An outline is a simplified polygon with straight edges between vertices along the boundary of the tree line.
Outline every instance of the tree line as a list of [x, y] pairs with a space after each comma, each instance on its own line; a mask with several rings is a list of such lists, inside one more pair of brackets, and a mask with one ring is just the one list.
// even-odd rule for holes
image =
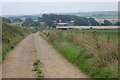
[[94, 19], [96, 18], [90, 18], [80, 17], [72, 15], [63, 15], [49, 14], [50, 15], [46, 14], [43, 14], [42, 17], [37, 17], [39, 18], [35, 21], [31, 18], [25, 18], [24, 22], [22, 19], [18, 18], [12, 19], [12, 20], [2, 17], [2, 20], [8, 23], [17, 22], [22, 22], [22, 26], [37, 26], [52, 27], [56, 27], [57, 24], [55, 23], [69, 23], [70, 21], [74, 21], [73, 27], [74, 26], [110, 26], [115, 25], [116, 26], [120, 25], [120, 22], [116, 21], [118, 22], [113, 23], [108, 20], [104, 20], [104, 22], [103, 23], [99, 23], [99, 22]]

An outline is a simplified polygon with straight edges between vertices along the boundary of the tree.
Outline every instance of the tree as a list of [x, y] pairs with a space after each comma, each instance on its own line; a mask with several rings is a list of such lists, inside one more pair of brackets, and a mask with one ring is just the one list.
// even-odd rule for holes
[[34, 22], [30, 25], [33, 26], [41, 26], [39, 22]]
[[87, 18], [85, 18], [79, 17], [75, 19], [75, 25], [78, 26], [88, 26], [89, 25], [88, 22]]
[[42, 17], [43, 22], [44, 21], [49, 18], [47, 14], [43, 14]]
[[25, 21], [29, 23], [33, 23], [33, 19], [31, 18], [26, 18]]
[[22, 25], [25, 26], [32, 26], [33, 22], [33, 19], [31, 18], [26, 18]]
[[23, 21], [19, 18], [16, 18], [11, 21], [15, 22], [21, 22]]
[[120, 26], [120, 22], [118, 20], [115, 24], [115, 26]]
[[104, 20], [104, 26], [112, 26], [112, 23], [110, 21], [106, 20]]
[[55, 27], [55, 25], [52, 20], [48, 19], [45, 21], [45, 26], [51, 27]]
[[2, 21], [7, 23], [11, 23], [11, 20], [6, 18], [2, 17]]
[[79, 26], [88, 26], [89, 24], [89, 23], [94, 26], [99, 25], [97, 21], [93, 18], [89, 18], [88, 20], [88, 18], [80, 17], [72, 15], [57, 15], [53, 14], [47, 15], [49, 14], [43, 14], [41, 18], [38, 18], [38, 21], [41, 22], [45, 22], [45, 25], [51, 27], [55, 26], [55, 23], [60, 23], [58, 22], [65, 23], [69, 23], [70, 21], [74, 21], [74, 25]]
[[98, 26], [100, 24], [93, 18], [89, 18], [88, 21], [89, 25], [92, 26]]
[[38, 17], [38, 22], [43, 22], [43, 19], [40, 17]]

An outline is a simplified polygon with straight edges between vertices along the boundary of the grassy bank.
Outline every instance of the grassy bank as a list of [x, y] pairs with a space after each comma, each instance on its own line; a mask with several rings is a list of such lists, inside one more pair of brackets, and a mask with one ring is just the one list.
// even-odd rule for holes
[[5, 54], [9, 51], [15, 47], [15, 45], [16, 45], [24, 38], [29, 34], [37, 31], [35, 30], [37, 29], [25, 28], [21, 27], [11, 26], [8, 24], [3, 22], [2, 27], [2, 58], [4, 58]]
[[52, 44], [54, 48], [58, 50], [66, 59], [75, 65], [81, 70], [92, 77], [97, 78], [114, 78], [118, 77], [118, 30], [64, 30], [66, 31], [58, 30], [42, 30], [40, 34], [43, 37], [51, 44]]
[[2, 26], [0, 24], [0, 36], [1, 34], [0, 39], [0, 63], [2, 60]]

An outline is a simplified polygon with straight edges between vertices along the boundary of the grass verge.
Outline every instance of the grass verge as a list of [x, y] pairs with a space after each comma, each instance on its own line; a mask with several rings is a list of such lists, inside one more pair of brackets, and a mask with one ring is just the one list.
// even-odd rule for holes
[[81, 70], [87, 74], [94, 78], [118, 78], [118, 31], [116, 30], [68, 30], [64, 31], [58, 30], [43, 30], [40, 35], [46, 39], [49, 43], [53, 45], [53, 47], [59, 51], [66, 59], [75, 65]]

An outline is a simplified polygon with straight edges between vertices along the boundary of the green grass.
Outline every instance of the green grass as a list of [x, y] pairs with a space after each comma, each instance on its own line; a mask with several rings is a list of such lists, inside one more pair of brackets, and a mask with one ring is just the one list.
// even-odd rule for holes
[[11, 26], [8, 24], [3, 22], [2, 27], [2, 54], [0, 54], [1, 55], [2, 55], [3, 60], [7, 52], [14, 48], [19, 42], [29, 34], [33, 32], [37, 32], [36, 31], [35, 29], [27, 28], [12, 26]]
[[53, 45], [54, 48], [58, 50], [58, 52], [62, 55], [69, 61], [75, 65], [81, 70], [90, 76], [94, 78], [117, 78], [118, 76], [118, 30], [101, 30], [97, 29], [99, 30], [68, 30], [64, 31], [58, 30], [45, 30], [41, 31], [40, 35], [46, 39], [49, 43]]

